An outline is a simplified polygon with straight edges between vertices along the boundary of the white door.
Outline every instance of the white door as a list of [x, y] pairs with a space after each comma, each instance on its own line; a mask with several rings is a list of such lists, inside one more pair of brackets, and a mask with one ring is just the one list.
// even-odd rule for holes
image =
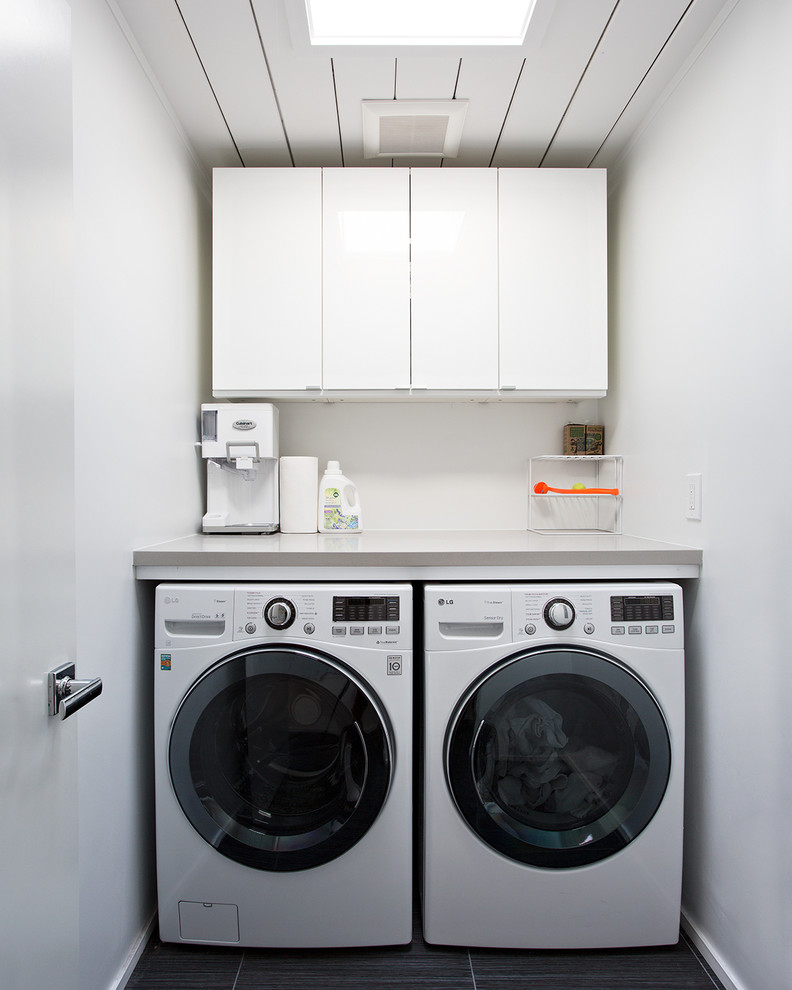
[[3, 797], [0, 880], [3, 896], [0, 977], [4, 990], [32, 990], [56, 985], [64, 990], [77, 990], [78, 918], [76, 736], [78, 719], [61, 720], [47, 716], [47, 670], [74, 658], [75, 610], [71, 225], [72, 194], [70, 8], [64, 0], [3, 0], [0, 9], [0, 422], [2, 426], [2, 463], [0, 485], [0, 623], [3, 633], [0, 673], [0, 791]]

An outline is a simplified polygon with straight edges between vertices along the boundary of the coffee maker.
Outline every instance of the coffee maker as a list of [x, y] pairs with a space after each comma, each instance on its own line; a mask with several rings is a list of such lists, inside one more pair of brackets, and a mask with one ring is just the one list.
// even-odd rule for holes
[[201, 439], [202, 455], [207, 461], [207, 510], [202, 521], [203, 533], [274, 533], [279, 527], [278, 477], [278, 409], [269, 403], [219, 403], [201, 405]]

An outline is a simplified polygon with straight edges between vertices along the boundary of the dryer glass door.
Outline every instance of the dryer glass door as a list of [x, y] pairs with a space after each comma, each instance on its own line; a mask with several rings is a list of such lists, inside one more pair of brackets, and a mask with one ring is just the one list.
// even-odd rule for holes
[[650, 822], [665, 794], [670, 771], [671, 751], [669, 733], [659, 706], [643, 683], [617, 660], [595, 652], [573, 649], [540, 649], [508, 658], [486, 673], [459, 705], [446, 738], [446, 775], [455, 803], [472, 829], [493, 848], [517, 861], [547, 868], [567, 868], [599, 861], [625, 848]]
[[292, 871], [314, 867], [342, 855], [364, 835], [379, 813], [389, 790], [393, 762], [392, 733], [374, 693], [334, 658], [298, 646], [263, 647], [229, 657], [209, 669], [187, 692], [174, 718], [169, 739], [169, 765], [173, 787], [184, 813], [202, 837], [224, 855], [250, 867], [272, 871]]

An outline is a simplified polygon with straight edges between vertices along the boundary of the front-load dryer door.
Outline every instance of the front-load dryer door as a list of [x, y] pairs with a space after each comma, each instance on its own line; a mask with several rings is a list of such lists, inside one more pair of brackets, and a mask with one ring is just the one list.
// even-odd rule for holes
[[390, 728], [373, 692], [333, 657], [294, 645], [256, 648], [221, 660], [196, 681], [182, 700], [171, 726], [168, 756], [172, 784], [181, 808], [198, 833], [222, 854], [249, 867], [271, 871], [294, 871], [318, 866], [343, 854], [362, 838], [379, 814], [389, 789], [394, 758]]
[[445, 760], [447, 781], [460, 814], [483, 841], [512, 860], [550, 869], [568, 868], [596, 862], [621, 850], [645, 828], [661, 803], [669, 779], [671, 756], [669, 732], [660, 709], [644, 683], [612, 657], [581, 649], [541, 648], [509, 657], [484, 674], [459, 704], [446, 735]]

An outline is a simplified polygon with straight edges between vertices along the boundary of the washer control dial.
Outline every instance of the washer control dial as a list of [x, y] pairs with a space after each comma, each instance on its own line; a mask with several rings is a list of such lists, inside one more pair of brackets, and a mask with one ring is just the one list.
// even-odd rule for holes
[[551, 600], [545, 605], [544, 612], [544, 617], [547, 624], [552, 628], [558, 630], [563, 630], [569, 628], [573, 623], [575, 619], [575, 610], [571, 602], [562, 598], [556, 598]]
[[272, 628], [280, 630], [288, 628], [295, 620], [296, 616], [296, 609], [293, 603], [287, 599], [283, 598], [274, 598], [266, 606], [264, 610], [264, 617], [268, 625]]

